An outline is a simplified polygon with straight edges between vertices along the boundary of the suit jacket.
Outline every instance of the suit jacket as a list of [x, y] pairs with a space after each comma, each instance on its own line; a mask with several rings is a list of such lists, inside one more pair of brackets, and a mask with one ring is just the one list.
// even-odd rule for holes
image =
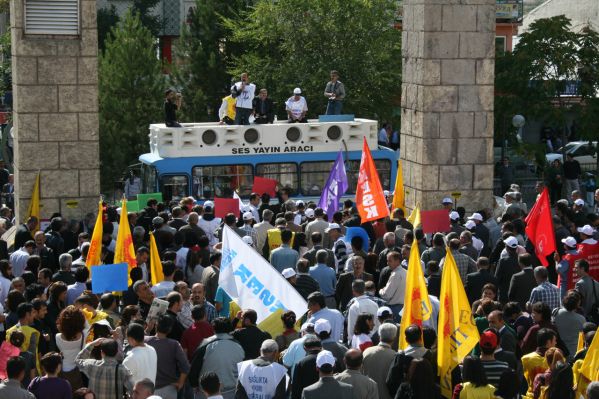
[[14, 184], [7, 183], [3, 185], [2, 186], [2, 203], [3, 203], [7, 206], [12, 209], [14, 209], [14, 190], [15, 192]]
[[[259, 117], [267, 119], [268, 123], [272, 123], [274, 120], [274, 105], [273, 101], [269, 98], [263, 100], [259, 97], [255, 97], [252, 102], [253, 109], [257, 118]], [[262, 106], [265, 108], [262, 110]]]
[[335, 269], [335, 257], [333, 251], [329, 249], [325, 249], [322, 245], [316, 245], [311, 249], [309, 250], [302, 256], [309, 261], [309, 266], [314, 266], [316, 263], [315, 259], [317, 254], [318, 250], [324, 249], [327, 251], [328, 255], [327, 259], [326, 264], [333, 269]]
[[321, 377], [320, 380], [304, 389], [301, 395], [301, 399], [320, 399], [324, 398], [329, 399], [347, 399], [352, 397], [353, 389], [351, 385], [338, 381], [332, 376]]
[[518, 345], [515, 331], [513, 331], [510, 327], [506, 325], [499, 333], [500, 341], [500, 346], [503, 350], [508, 352], [515, 353]]
[[169, 226], [174, 228], [177, 230], [186, 225], [188, 224], [183, 220], [178, 218], [172, 220], [167, 223]]
[[31, 233], [26, 225], [27, 224], [20, 224], [22, 225], [18, 226], [15, 233], [14, 248], [16, 250], [20, 249], [24, 245], [26, 241], [33, 240]]
[[508, 300], [508, 292], [512, 276], [520, 271], [517, 258], [516, 256], [511, 256], [506, 258], [500, 259], [497, 265], [495, 272], [495, 276], [497, 280], [498, 286], [498, 295], [500, 303], [506, 303]]
[[532, 267], [524, 269], [520, 272], [513, 275], [509, 286], [508, 297], [509, 301], [517, 301], [520, 305], [521, 309], [526, 309], [526, 304], [530, 297], [531, 291], [537, 286]]
[[[352, 291], [352, 284], [355, 278], [353, 272], [349, 272], [347, 273], [341, 274], [337, 283], [335, 290], [335, 296], [338, 304], [338, 308], [342, 311], [344, 311], [348, 303], [353, 296]], [[373, 277], [371, 274], [364, 272], [361, 278], [365, 281], [373, 281]]]
[[353, 387], [353, 398], [366, 399], [378, 399], [378, 387], [375, 381], [357, 370], [351, 370], [347, 369], [341, 373], [336, 374], [334, 378], [339, 381], [349, 384]]
[[478, 272], [467, 274], [465, 288], [468, 298], [469, 302], [472, 303], [481, 297], [482, 290], [485, 284], [490, 283], [494, 284], [497, 288], [498, 283], [497, 279], [492, 275], [488, 269], [480, 269]]

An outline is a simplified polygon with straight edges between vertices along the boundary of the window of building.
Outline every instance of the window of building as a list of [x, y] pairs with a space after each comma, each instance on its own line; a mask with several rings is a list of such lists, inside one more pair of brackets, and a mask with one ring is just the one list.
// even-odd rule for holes
[[506, 45], [507, 41], [505, 36], [496, 36], [495, 40], [496, 48], [496, 52], [503, 53], [507, 50]]
[[79, 0], [24, 0], [24, 7], [25, 34], [58, 35], [79, 35], [80, 31], [80, 5]]
[[193, 184], [193, 195], [198, 199], [212, 199], [216, 197], [222, 197], [231, 198], [234, 190], [238, 192], [239, 196], [246, 197], [250, 195], [253, 184], [253, 171], [251, 165], [222, 165], [218, 166], [200, 166], [192, 168]]
[[258, 164], [256, 167], [256, 175], [266, 178], [277, 180], [280, 186], [289, 189], [291, 195], [296, 195], [298, 192], [298, 183], [297, 164], [293, 163], [275, 163], [271, 164]]

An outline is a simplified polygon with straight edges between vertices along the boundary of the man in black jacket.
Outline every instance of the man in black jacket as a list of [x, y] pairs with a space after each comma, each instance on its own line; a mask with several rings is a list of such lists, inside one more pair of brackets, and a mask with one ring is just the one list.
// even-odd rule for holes
[[510, 236], [503, 241], [505, 245], [505, 249], [507, 252], [508, 256], [500, 259], [495, 270], [495, 274], [498, 284], [498, 291], [499, 301], [505, 304], [508, 300], [508, 292], [512, 276], [520, 271], [520, 268], [518, 264], [518, 256], [517, 252], [518, 244], [516, 237]]
[[28, 218], [26, 223], [20, 225], [17, 229], [15, 235], [14, 248], [16, 250], [24, 246], [25, 242], [32, 240], [33, 236], [32, 232], [38, 224], [38, 220], [36, 216], [32, 216]]
[[465, 287], [469, 302], [472, 304], [473, 302], [481, 297], [482, 290], [485, 284], [491, 283], [497, 287], [498, 283], [497, 279], [489, 271], [490, 264], [488, 258], [484, 257], [480, 257], [477, 261], [477, 265], [478, 271], [467, 275]]
[[260, 89], [259, 95], [253, 99], [252, 103], [254, 114], [256, 124], [272, 124], [274, 120], [274, 115], [275, 115], [273, 102], [268, 96], [267, 90], [263, 88], [264, 89]]

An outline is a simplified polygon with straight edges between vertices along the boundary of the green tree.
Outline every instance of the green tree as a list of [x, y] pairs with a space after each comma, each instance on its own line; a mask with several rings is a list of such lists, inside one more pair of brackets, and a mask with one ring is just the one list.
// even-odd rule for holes
[[396, 105], [401, 91], [401, 32], [393, 27], [397, 2], [393, 0], [369, 1], [361, 0], [259, 0], [253, 9], [243, 15], [243, 21], [228, 19], [225, 25], [232, 31], [231, 40], [241, 45], [244, 51], [234, 59], [229, 69], [234, 76], [246, 70], [257, 85], [268, 89], [271, 97], [277, 102], [278, 112], [284, 114], [284, 102], [291, 94], [294, 87], [300, 87], [308, 101], [309, 113], [312, 117], [325, 112], [327, 101], [323, 94], [330, 70], [338, 70], [348, 93], [344, 106], [344, 113], [353, 113], [359, 116], [377, 118], [390, 118]]
[[239, 19], [238, 12], [249, 6], [245, 0], [222, 1], [218, 0], [197, 0], [195, 9], [188, 18], [188, 24], [182, 28], [181, 36], [176, 44], [174, 57], [176, 61], [173, 66], [172, 84], [182, 90], [183, 94], [182, 119], [190, 121], [213, 121], [218, 120], [217, 112], [223, 96], [227, 95], [231, 80], [231, 76], [227, 71], [227, 66], [231, 61], [232, 54], [239, 52], [239, 46], [235, 43], [228, 40], [228, 32], [222, 21], [223, 18], [231, 18], [243, 23]]
[[148, 150], [148, 124], [162, 121], [161, 107], [162, 92], [164, 88], [164, 80], [161, 70], [161, 64], [156, 55], [155, 41], [151, 32], [143, 26], [137, 14], [133, 15], [129, 11], [112, 32], [106, 43], [106, 48], [99, 61], [100, 141], [100, 147], [102, 167], [102, 184], [104, 189], [110, 189], [113, 181], [120, 176], [128, 165], [136, 162], [138, 155]]
[[110, 7], [106, 7], [102, 8], [97, 11], [98, 42], [98, 44], [100, 51], [104, 51], [105, 47], [105, 43], [109, 36], [112, 29], [117, 26], [119, 19], [115, 5], [110, 5]]
[[[132, 0], [129, 10], [132, 14], [138, 14], [141, 22], [143, 26], [149, 29], [154, 37], [157, 37], [161, 28], [161, 21], [159, 17], [153, 14], [153, 10], [161, 0]], [[104, 50], [105, 46], [105, 42], [113, 28], [116, 27], [119, 21], [119, 17], [116, 8], [114, 4], [111, 4], [107, 7], [99, 9], [97, 15], [98, 37], [98, 43], [100, 50]]]

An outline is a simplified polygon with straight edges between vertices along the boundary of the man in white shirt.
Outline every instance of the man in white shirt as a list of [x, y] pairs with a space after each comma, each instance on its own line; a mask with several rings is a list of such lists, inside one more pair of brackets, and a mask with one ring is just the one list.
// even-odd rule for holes
[[20, 277], [25, 270], [29, 258], [33, 253], [35, 246], [35, 242], [32, 240], [28, 240], [21, 248], [14, 252], [10, 256], [10, 264], [12, 265], [13, 273], [13, 277]]
[[252, 102], [255, 96], [255, 91], [256, 87], [254, 83], [249, 83], [249, 78], [247, 73], [241, 73], [241, 80], [231, 87], [231, 93], [236, 99], [236, 106], [235, 125], [249, 125], [249, 118], [253, 111], [253, 107]]
[[391, 272], [389, 279], [385, 287], [381, 288], [379, 291], [380, 297], [388, 302], [388, 305], [392, 310], [395, 322], [399, 322], [399, 318], [398, 316], [399, 312], [403, 307], [407, 274], [407, 272], [404, 268], [400, 266], [401, 262], [401, 256], [397, 251], [392, 251], [387, 254], [387, 262]]
[[164, 280], [151, 287], [151, 289], [155, 296], [159, 298], [163, 298], [167, 296], [170, 292], [174, 290], [175, 286], [175, 282], [173, 280], [173, 276], [176, 268], [175, 264], [171, 261], [162, 262], [162, 268], [164, 276]]
[[131, 380], [136, 382], [146, 378], [153, 382], [152, 383], [156, 384], [157, 360], [157, 355], [154, 348], [144, 343], [144, 327], [135, 323], [131, 323], [127, 329], [127, 338], [128, 342], [132, 348], [123, 361], [123, 365], [131, 372], [132, 376]]
[[293, 96], [289, 98], [286, 102], [286, 109], [288, 116], [288, 123], [294, 123], [298, 122], [301, 123], [307, 123], [306, 113], [308, 109], [306, 99], [301, 95], [302, 93], [300, 88], [295, 88], [293, 91]]
[[347, 327], [348, 335], [353, 334], [354, 328], [357, 318], [360, 314], [371, 314], [375, 323], [371, 333], [372, 334], [378, 330], [379, 322], [377, 317], [378, 305], [365, 294], [365, 281], [359, 279], [352, 282], [352, 291], [354, 298], [351, 305], [349, 307], [347, 319]]

